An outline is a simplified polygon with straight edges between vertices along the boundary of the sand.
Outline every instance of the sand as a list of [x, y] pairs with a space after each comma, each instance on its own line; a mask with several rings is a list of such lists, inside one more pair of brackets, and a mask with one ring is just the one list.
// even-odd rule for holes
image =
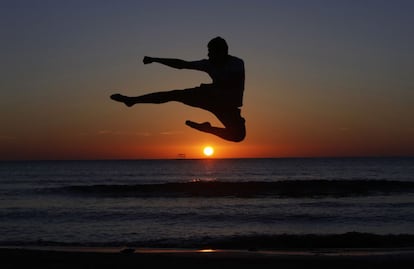
[[240, 250], [204, 250], [182, 249], [133, 249], [111, 248], [77, 248], [73, 247], [23, 248], [2, 247], [0, 251], [0, 268], [125, 268], [207, 268], [265, 268], [353, 268], [414, 268], [414, 248], [387, 249], [331, 249], [254, 251]]

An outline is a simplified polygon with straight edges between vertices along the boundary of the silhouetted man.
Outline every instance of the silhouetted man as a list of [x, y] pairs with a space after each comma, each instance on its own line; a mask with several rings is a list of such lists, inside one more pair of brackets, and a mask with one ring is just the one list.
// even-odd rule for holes
[[225, 40], [221, 37], [217, 37], [208, 42], [208, 59], [196, 61], [186, 61], [178, 59], [161, 58], [157, 58], [145, 56], [143, 60], [144, 64], [149, 64], [155, 62], [174, 68], [181, 69], [191, 69], [207, 72], [212, 79], [213, 83], [209, 84], [202, 84], [198, 87], [180, 90], [176, 90], [152, 93], [134, 97], [130, 97], [119, 94], [115, 94], [111, 95], [111, 99], [123, 103], [129, 107], [139, 103], [151, 103], [158, 104], [173, 101], [180, 102], [193, 107], [197, 107], [212, 112], [222, 123], [225, 128], [211, 126], [210, 122], [198, 123], [187, 120], [186, 124], [191, 127], [200, 131], [213, 134], [229, 141], [239, 142], [243, 140], [246, 134], [245, 125], [245, 120], [241, 115], [240, 107], [242, 106], [245, 76], [243, 60], [228, 54], [228, 46]]

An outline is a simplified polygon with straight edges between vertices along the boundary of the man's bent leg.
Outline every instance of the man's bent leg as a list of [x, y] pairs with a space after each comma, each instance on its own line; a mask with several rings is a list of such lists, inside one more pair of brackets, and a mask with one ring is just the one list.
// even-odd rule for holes
[[186, 125], [197, 130], [215, 135], [223, 139], [234, 142], [240, 142], [245, 139], [246, 133], [245, 126], [232, 127], [228, 127], [224, 128], [211, 126], [210, 122], [198, 123], [187, 120]]
[[186, 125], [187, 125], [197, 130], [215, 135], [226, 140], [236, 142], [243, 141], [246, 135], [245, 120], [240, 115], [240, 109], [233, 109], [229, 110], [225, 110], [208, 110], [211, 112], [222, 122], [225, 128], [211, 126], [210, 122], [198, 123], [191, 121], [186, 121]]

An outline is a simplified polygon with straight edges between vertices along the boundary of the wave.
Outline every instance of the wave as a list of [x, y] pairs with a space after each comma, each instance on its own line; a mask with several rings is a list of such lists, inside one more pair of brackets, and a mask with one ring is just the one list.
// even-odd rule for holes
[[247, 249], [251, 250], [280, 249], [292, 249], [304, 248], [308, 249], [319, 248], [409, 248], [414, 247], [414, 234], [389, 234], [383, 235], [370, 233], [350, 232], [339, 234], [268, 234], [240, 235], [217, 237], [170, 238], [154, 240], [134, 241], [85, 242], [62, 242], [41, 240], [31, 241], [0, 241], [0, 246], [66, 246], [97, 247], [122, 247], [129, 246], [134, 247], [139, 246], [142, 248], [193, 248], [198, 249], [202, 248], [225, 249]]
[[289, 181], [267, 182], [255, 182], [251, 181], [245, 182], [199, 181], [179, 183], [145, 184], [123, 185], [76, 185], [63, 187], [59, 190], [72, 194], [95, 196], [122, 197], [240, 197], [245, 198], [274, 197], [278, 198], [283, 197], [320, 197], [331, 196], [335, 197], [387, 195], [399, 193], [414, 193], [414, 182], [399, 181], [373, 180], [312, 180], [308, 181]]

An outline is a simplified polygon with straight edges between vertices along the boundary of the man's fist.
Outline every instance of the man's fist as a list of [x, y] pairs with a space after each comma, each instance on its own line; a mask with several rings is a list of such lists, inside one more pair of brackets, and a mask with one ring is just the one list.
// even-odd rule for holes
[[153, 58], [151, 57], [145, 56], [143, 59], [143, 63], [145, 64], [149, 64], [153, 62]]

